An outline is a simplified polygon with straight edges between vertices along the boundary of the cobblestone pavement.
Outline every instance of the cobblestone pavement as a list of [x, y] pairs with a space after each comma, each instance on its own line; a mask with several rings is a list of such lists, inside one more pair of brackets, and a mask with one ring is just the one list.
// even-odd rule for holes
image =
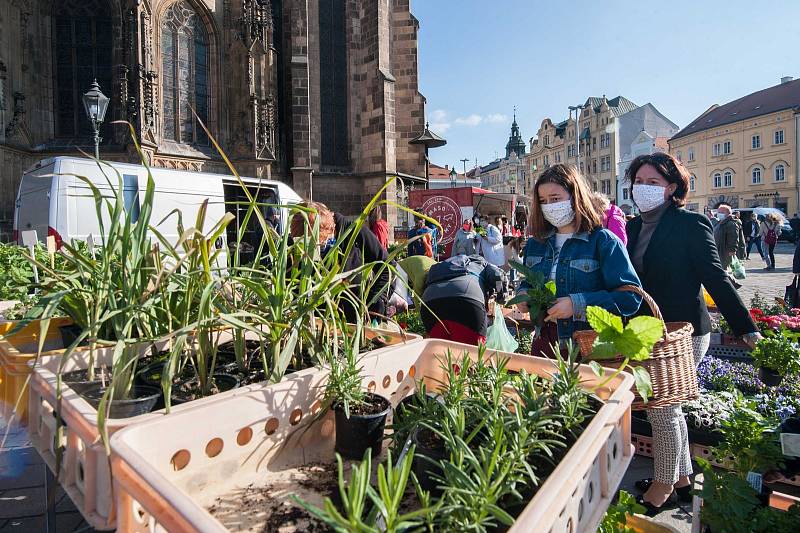
[[766, 271], [764, 261], [759, 258], [757, 250], [753, 249], [749, 260], [744, 261], [747, 274], [747, 278], [739, 282], [743, 285], [738, 291], [744, 303], [748, 306], [756, 291], [762, 296], [770, 299], [784, 296], [785, 286], [792, 282], [792, 264], [794, 249], [794, 244], [781, 243], [775, 248], [776, 270]]

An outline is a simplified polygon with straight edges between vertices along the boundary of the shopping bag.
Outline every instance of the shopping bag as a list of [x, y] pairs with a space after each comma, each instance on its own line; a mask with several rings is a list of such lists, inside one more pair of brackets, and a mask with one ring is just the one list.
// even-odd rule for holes
[[731, 262], [730, 267], [734, 278], [740, 280], [746, 279], [746, 273], [745, 268], [739, 259], [735, 256], [733, 256]]
[[494, 320], [492, 325], [487, 329], [486, 344], [487, 348], [500, 351], [513, 352], [519, 347], [519, 343], [510, 332], [505, 322], [501, 304], [495, 302], [494, 307]]

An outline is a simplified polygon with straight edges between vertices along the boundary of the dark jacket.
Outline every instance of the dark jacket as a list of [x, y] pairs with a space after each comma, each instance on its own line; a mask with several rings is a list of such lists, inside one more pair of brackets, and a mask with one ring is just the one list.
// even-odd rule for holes
[[[740, 335], [758, 331], [749, 313], [722, 267], [713, 236], [710, 222], [705, 216], [675, 207], [669, 207], [659, 222], [645, 252], [643, 271], [638, 273], [645, 291], [653, 297], [667, 322], [690, 322], [694, 328], [694, 335], [701, 335], [710, 332], [710, 321], [701, 287], [705, 287], [735, 334]], [[628, 249], [631, 254], [636, 246], [642, 226], [641, 216], [637, 216], [627, 224]], [[643, 302], [639, 313], [649, 314], [649, 308]]]
[[729, 215], [713, 229], [713, 234], [718, 254], [724, 265], [728, 258], [725, 254], [731, 254], [736, 253], [739, 235], [739, 227], [736, 221], [735, 217]]
[[742, 227], [745, 238], [749, 239], [753, 237], [758, 238], [759, 232], [759, 225], [758, 221], [750, 218], [746, 218], [742, 223]]
[[[380, 243], [377, 238], [365, 224], [355, 238], [355, 244], [351, 253], [346, 262], [345, 270], [351, 270], [371, 262], [385, 262], [388, 257], [387, 251]], [[372, 285], [366, 300], [367, 303], [372, 302], [369, 306], [369, 311], [379, 315], [385, 316], [388, 297], [388, 287], [390, 280], [389, 268], [375, 267], [374, 272], [382, 271]], [[334, 213], [335, 233], [338, 241], [351, 222], [339, 213]], [[349, 320], [354, 320], [355, 316], [354, 310], [345, 305], [343, 309]], [[354, 279], [352, 289], [357, 293], [360, 277]], [[347, 243], [341, 243], [342, 251]]]

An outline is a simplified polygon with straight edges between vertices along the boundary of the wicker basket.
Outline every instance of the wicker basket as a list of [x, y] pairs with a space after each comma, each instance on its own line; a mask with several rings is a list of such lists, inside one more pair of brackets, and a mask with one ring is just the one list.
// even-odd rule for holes
[[[639, 394], [634, 389], [635, 399], [631, 409], [636, 410], [664, 407], [679, 404], [697, 398], [699, 394], [692, 339], [693, 327], [689, 322], [675, 322], [665, 323], [658, 307], [652, 297], [640, 288], [632, 285], [625, 285], [615, 290], [635, 293], [641, 296], [651, 309], [652, 315], [664, 324], [664, 337], [654, 345], [650, 359], [643, 361], [630, 361], [631, 366], [643, 366], [650, 373], [653, 389], [653, 397], [645, 403]], [[579, 346], [583, 357], [590, 360], [597, 333], [592, 330], [576, 331], [573, 336]], [[625, 358], [620, 357], [613, 359], [606, 359], [598, 362], [604, 366], [611, 368], [618, 368]]]

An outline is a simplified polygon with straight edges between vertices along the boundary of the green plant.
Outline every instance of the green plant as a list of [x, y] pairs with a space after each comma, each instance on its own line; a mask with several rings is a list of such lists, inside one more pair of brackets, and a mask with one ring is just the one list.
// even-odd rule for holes
[[722, 443], [713, 450], [714, 455], [721, 461], [732, 459], [733, 463], [733, 469], [740, 477], [745, 478], [749, 472], [764, 473], [782, 465], [783, 457], [777, 433], [773, 430], [777, 424], [775, 420], [768, 419], [756, 411], [754, 402], [746, 400], [738, 393], [733, 408], [727, 419], [723, 419], [720, 423], [720, 428], [723, 438]]
[[[393, 533], [417, 530], [423, 525], [423, 516], [430, 515], [432, 510], [425, 504], [420, 509], [407, 513], [401, 513], [400, 509], [409, 479], [413, 479], [411, 469], [414, 451], [413, 446], [397, 466], [393, 466], [391, 451], [387, 455], [388, 468], [380, 463], [377, 468], [377, 492], [370, 484], [371, 468], [372, 464], [371, 449], [367, 450], [361, 464], [352, 463], [350, 482], [345, 484], [341, 455], [336, 454], [338, 470], [338, 485], [342, 503], [342, 511], [338, 510], [330, 498], [326, 496], [322, 509], [314, 506], [293, 495], [293, 499], [313, 515], [322, 520], [337, 532], [352, 533], [375, 533], [382, 532]], [[364, 516], [369, 501], [373, 503], [372, 509]], [[430, 501], [425, 494], [421, 499]], [[414, 485], [420, 490], [415, 480]]]
[[410, 310], [397, 314], [393, 318], [406, 332], [422, 335], [426, 334], [426, 329], [422, 321], [420, 314], [417, 310]]
[[589, 306], [586, 313], [589, 324], [597, 334], [593, 347], [591, 366], [594, 372], [602, 378], [605, 374], [605, 369], [595, 360], [623, 359], [617, 370], [596, 388], [602, 386], [624, 369], [631, 368], [637, 390], [645, 402], [652, 394], [652, 386], [649, 374], [643, 366], [629, 366], [630, 361], [642, 361], [648, 359], [656, 342], [661, 339], [663, 332], [663, 322], [653, 317], [641, 316], [632, 319], [623, 327], [621, 318], [600, 307]]
[[762, 506], [757, 493], [744, 478], [733, 472], [719, 471], [701, 457], [696, 460], [703, 471], [703, 485], [699, 495], [703, 500], [700, 519], [714, 531], [722, 531], [730, 533], [769, 533], [795, 530], [800, 522], [800, 506], [794, 505], [786, 512], [766, 506]]
[[328, 406], [340, 406], [344, 412], [346, 417], [350, 417], [351, 409], [364, 403], [366, 396], [362, 382], [361, 369], [358, 365], [358, 358], [361, 335], [361, 326], [359, 322], [356, 326], [355, 334], [351, 336], [346, 334], [343, 338], [344, 349], [342, 354], [338, 353], [338, 343], [334, 343], [331, 351], [327, 354], [326, 361], [329, 368], [329, 373], [325, 383], [324, 404]]
[[547, 280], [544, 274], [535, 271], [516, 261], [509, 261], [509, 265], [521, 274], [528, 286], [527, 290], [518, 294], [506, 303], [507, 307], [519, 303], [527, 303], [532, 321], [536, 322], [546, 310], [555, 300], [556, 288], [554, 280]]
[[774, 371], [782, 376], [800, 371], [800, 351], [794, 343], [781, 334], [760, 339], [751, 353], [756, 366]]
[[517, 329], [515, 337], [519, 345], [516, 351], [516, 353], [527, 355], [530, 355], [532, 351], [532, 344], [534, 336], [533, 332]]
[[643, 514], [646, 510], [642, 505], [638, 504], [633, 496], [624, 490], [619, 490], [617, 502], [610, 505], [596, 533], [636, 533], [636, 531], [626, 525], [627, 517], [636, 514]]

